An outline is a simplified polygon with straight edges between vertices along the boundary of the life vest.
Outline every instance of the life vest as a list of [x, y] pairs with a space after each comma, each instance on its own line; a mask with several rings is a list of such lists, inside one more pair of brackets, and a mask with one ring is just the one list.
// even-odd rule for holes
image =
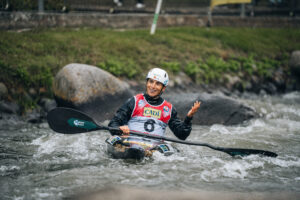
[[172, 104], [164, 100], [163, 103], [157, 106], [150, 105], [144, 97], [143, 94], [139, 94], [134, 97], [135, 99], [135, 106], [132, 113], [131, 118], [128, 123], [129, 128], [131, 131], [135, 131], [140, 132], [151, 134], [153, 135], [164, 136], [166, 129], [166, 128], [171, 117], [172, 108]]

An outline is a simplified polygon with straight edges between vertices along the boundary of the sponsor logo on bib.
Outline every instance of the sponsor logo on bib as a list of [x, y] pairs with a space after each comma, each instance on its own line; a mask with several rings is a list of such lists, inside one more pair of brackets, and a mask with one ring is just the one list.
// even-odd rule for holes
[[146, 104], [144, 100], [139, 100], [138, 105], [138, 107], [144, 107]]
[[159, 119], [161, 116], [161, 110], [153, 109], [154, 108], [145, 107], [144, 110], [143, 114], [144, 116], [151, 117]]
[[170, 112], [168, 111], [170, 111], [168, 107], [166, 106], [163, 107], [164, 113], [163, 111], [163, 116], [166, 117], [170, 115]]

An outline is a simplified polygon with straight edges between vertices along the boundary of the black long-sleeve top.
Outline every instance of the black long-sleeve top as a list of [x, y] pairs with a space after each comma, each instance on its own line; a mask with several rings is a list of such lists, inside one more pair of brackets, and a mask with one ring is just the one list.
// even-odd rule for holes
[[[171, 117], [168, 124], [169, 127], [177, 138], [184, 140], [188, 137], [192, 129], [192, 118], [188, 117], [186, 117], [184, 121], [181, 121], [177, 116], [177, 112], [173, 106], [172, 105], [172, 110]], [[129, 99], [119, 108], [110, 122], [108, 126], [116, 128], [127, 124], [131, 117], [135, 104], [135, 99], [136, 98], [132, 97]], [[149, 104], [155, 106], [159, 105], [163, 103], [164, 99], [160, 97], [158, 99], [154, 99], [149, 96], [150, 95], [144, 94], [145, 99], [146, 99]], [[113, 135], [120, 134], [120, 132], [111, 131], [112, 136]]]

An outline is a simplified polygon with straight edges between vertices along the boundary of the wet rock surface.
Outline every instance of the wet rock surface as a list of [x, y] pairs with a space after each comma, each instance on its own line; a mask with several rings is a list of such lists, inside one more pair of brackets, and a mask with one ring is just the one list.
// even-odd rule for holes
[[4, 101], [0, 101], [0, 111], [1, 113], [14, 114], [18, 114], [20, 110], [20, 109], [19, 105], [13, 102]]
[[57, 103], [57, 106], [68, 107], [74, 108], [83, 111], [98, 121], [103, 121], [111, 118], [118, 107], [132, 95], [128, 84], [120, 80], [109, 73], [97, 67], [83, 64], [75, 64], [70, 64], [62, 68], [57, 74], [54, 81], [53, 88], [55, 99]]
[[193, 124], [204, 125], [220, 124], [229, 125], [233, 125], [242, 123], [244, 121], [248, 120], [257, 116], [256, 112], [251, 108], [247, 106], [240, 103], [232, 98], [220, 95], [204, 93], [199, 92], [200, 93], [171, 94], [164, 97], [168, 100], [173, 104], [177, 111], [180, 118], [184, 119], [185, 116], [193, 104], [196, 100], [201, 101], [201, 105], [198, 111], [193, 118]]

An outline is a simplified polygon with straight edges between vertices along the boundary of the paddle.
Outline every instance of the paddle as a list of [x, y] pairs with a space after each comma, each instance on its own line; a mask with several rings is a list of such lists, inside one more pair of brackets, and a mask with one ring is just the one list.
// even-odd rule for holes
[[[84, 113], [70, 108], [57, 107], [49, 112], [47, 117], [50, 128], [59, 133], [70, 134], [89, 132], [99, 130], [120, 131], [121, 134], [120, 129], [100, 125], [96, 122], [90, 117]], [[273, 152], [255, 149], [228, 148], [222, 147], [218, 147], [205, 143], [187, 141], [166, 137], [157, 136], [138, 132], [130, 132], [130, 134], [149, 138], [168, 141], [178, 143], [190, 145], [200, 146], [204, 146], [212, 149], [226, 153], [232, 156], [246, 156], [250, 155], [255, 154], [272, 157], [277, 157], [277, 154]]]

